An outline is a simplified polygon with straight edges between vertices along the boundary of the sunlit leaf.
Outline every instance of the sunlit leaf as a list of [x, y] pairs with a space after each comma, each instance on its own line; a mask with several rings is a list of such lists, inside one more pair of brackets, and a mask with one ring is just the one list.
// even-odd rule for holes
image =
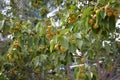
[[1, 20], [3, 21], [0, 21], [0, 30], [3, 28], [5, 20]]
[[69, 29], [65, 29], [60, 32], [60, 35], [64, 34], [68, 32], [69, 32], [70, 29], [68, 28]]
[[52, 40], [50, 42], [50, 52], [52, 52], [54, 48], [55, 42], [56, 41]]

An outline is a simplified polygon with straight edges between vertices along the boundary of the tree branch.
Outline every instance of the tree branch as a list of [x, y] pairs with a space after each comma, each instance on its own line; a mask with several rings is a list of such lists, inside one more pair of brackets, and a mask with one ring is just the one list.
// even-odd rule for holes
[[114, 79], [120, 78], [120, 75], [118, 75], [114, 77], [110, 80], [116, 80]]
[[70, 65], [68, 64], [66, 65], [67, 75], [70, 80], [74, 80], [74, 79], [71, 73]]
[[98, 79], [101, 80], [101, 71], [99, 61], [98, 57], [96, 57], [96, 60], [98, 72]]

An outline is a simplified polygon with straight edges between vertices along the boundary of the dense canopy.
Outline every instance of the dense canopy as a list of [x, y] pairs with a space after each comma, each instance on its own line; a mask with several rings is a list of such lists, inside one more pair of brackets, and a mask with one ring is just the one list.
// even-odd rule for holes
[[120, 79], [120, 28], [116, 24], [119, 18], [120, 6], [120, 0], [0, 0], [0, 80], [113, 80]]

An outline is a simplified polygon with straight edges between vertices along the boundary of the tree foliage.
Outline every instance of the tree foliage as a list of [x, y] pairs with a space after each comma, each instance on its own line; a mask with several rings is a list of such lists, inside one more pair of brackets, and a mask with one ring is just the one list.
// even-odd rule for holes
[[[120, 72], [119, 73], [120, 62], [119, 64], [120, 56], [120, 42], [116, 40], [120, 38], [119, 31], [119, 27], [116, 27], [116, 22], [119, 17], [119, 13], [120, 3], [118, 0], [85, 0], [81, 1], [77, 0], [26, 0], [20, 0], [16, 2], [16, 0], [10, 0], [10, 5], [11, 9], [4, 15], [0, 14], [1, 21], [0, 22], [0, 30], [3, 35], [9, 34], [13, 37], [9, 48], [6, 53], [2, 54], [0, 60], [0, 79], [3, 80], [28, 80], [50, 80], [48, 79], [57, 80], [87, 80], [112, 80], [116, 78], [120, 78], [119, 76]], [[70, 67], [75, 60], [79, 66], [75, 67], [74, 69]], [[55, 7], [56, 12], [52, 13]], [[22, 5], [21, 2], [25, 2]]]

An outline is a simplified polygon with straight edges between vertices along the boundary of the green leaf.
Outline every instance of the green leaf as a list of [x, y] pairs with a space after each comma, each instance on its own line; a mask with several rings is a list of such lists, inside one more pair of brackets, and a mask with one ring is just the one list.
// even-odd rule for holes
[[81, 49], [83, 44], [83, 41], [81, 40], [77, 40], [77, 45], [79, 49]]
[[6, 75], [5, 75], [1, 73], [0, 74], [0, 80], [9, 80]]
[[89, 20], [89, 17], [87, 17], [85, 21], [85, 26], [87, 30], [89, 26], [88, 22]]
[[112, 53], [111, 46], [109, 44], [105, 44], [105, 48], [106, 52], [111, 53]]
[[77, 24], [73, 27], [72, 31], [75, 32], [79, 32], [80, 31], [80, 27], [79, 26], [81, 25]]
[[[31, 45], [33, 45], [33, 41], [36, 42], [34, 41], [35, 39], [31, 37], [28, 37], [28, 41], [27, 39], [28, 43], [29, 48], [30, 47], [34, 47]], [[24, 45], [24, 44], [23, 43], [23, 45]]]
[[3, 75], [0, 75], [0, 80], [5, 80]]
[[[37, 37], [38, 38], [34, 38], [34, 45], [32, 42], [33, 46], [31, 47], [34, 47], [34, 52], [36, 53], [38, 49], [39, 43], [39, 38]], [[31, 40], [33, 40], [32, 38]]]
[[93, 74], [93, 76], [91, 80], [97, 80], [96, 76]]
[[40, 27], [42, 27], [40, 22], [36, 24], [38, 25], [35, 26], [36, 30], [36, 32], [39, 32], [40, 31]]
[[45, 61], [47, 59], [47, 55], [41, 54], [40, 60], [43, 61]]
[[101, 10], [103, 11], [100, 11], [100, 14], [103, 19], [105, 19], [106, 15], [106, 14], [105, 10]]
[[66, 48], [67, 50], [69, 47], [69, 42], [67, 37], [62, 37], [60, 40], [62, 46]]
[[3, 28], [5, 20], [1, 20], [3, 21], [0, 21], [0, 30]]
[[4, 24], [3, 29], [2, 27], [3, 30], [4, 35], [5, 34], [8, 33], [11, 25], [11, 22], [9, 21], [5, 21]]
[[40, 62], [38, 61], [40, 61], [40, 57], [38, 56], [36, 56], [32, 61], [32, 62], [35, 66], [35, 67], [39, 66]]
[[112, 15], [109, 19], [109, 27], [110, 31], [114, 31], [115, 30], [116, 20], [115, 22], [115, 17], [113, 16]]
[[74, 35], [75, 37], [80, 39], [81, 38], [81, 34], [79, 33], [75, 33]]
[[72, 44], [69, 45], [69, 50], [71, 53], [75, 53], [76, 51], [76, 46]]
[[4, 18], [3, 14], [0, 13], [0, 20], [3, 20], [3, 16]]
[[73, 57], [72, 53], [66, 53], [66, 57], [65, 58], [67, 62], [67, 64], [71, 64], [69, 63], [73, 62]]
[[86, 73], [85, 78], [85, 80], [90, 80], [88, 75]]
[[85, 18], [91, 15], [92, 12], [93, 14], [93, 7], [89, 7], [84, 10], [82, 18]]
[[69, 32], [70, 29], [69, 28], [67, 29], [63, 29], [60, 33], [60, 35], [64, 34], [68, 32]]
[[63, 54], [60, 56], [60, 61], [64, 61], [64, 60], [66, 56], [67, 55]]
[[50, 42], [50, 52], [52, 52], [55, 44], [55, 42], [56, 41], [52, 40]]

